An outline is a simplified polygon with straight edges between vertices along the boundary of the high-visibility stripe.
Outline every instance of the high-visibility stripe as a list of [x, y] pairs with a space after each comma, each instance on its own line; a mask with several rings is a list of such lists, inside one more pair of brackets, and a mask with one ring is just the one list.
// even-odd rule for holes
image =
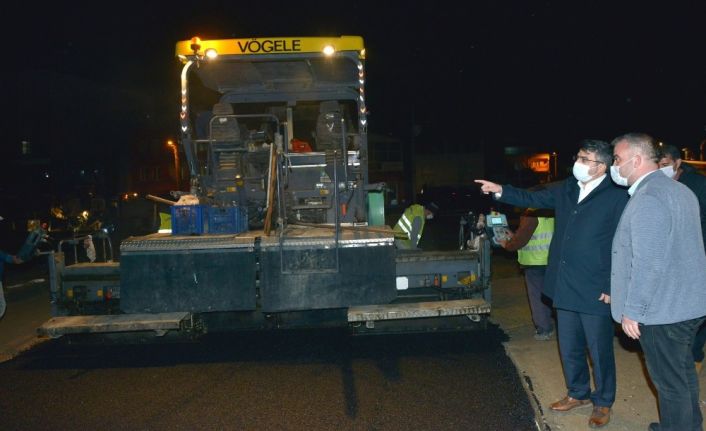
[[[414, 248], [421, 238], [424, 225], [424, 207], [416, 204], [407, 208], [401, 216], [393, 229], [397, 238], [396, 243], [400, 248]], [[418, 233], [413, 239], [412, 234], [415, 219], [419, 223], [420, 227]], [[400, 237], [407, 237], [403, 241]]]
[[523, 251], [548, 251], [549, 249], [549, 244], [544, 244], [542, 245], [529, 245], [522, 248]]
[[529, 241], [525, 246], [518, 250], [518, 262], [523, 265], [534, 266], [547, 265], [550, 245], [554, 229], [554, 218], [538, 217], [538, 225]]
[[403, 230], [405, 234], [406, 233], [409, 238], [410, 233], [410, 229], [406, 227], [403, 223], [399, 222], [398, 223], [397, 225], [401, 228], [399, 229]]

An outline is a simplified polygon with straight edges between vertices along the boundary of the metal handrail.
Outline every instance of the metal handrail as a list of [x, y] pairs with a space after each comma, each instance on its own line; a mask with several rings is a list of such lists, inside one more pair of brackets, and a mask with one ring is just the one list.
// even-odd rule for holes
[[[106, 262], [112, 262], [114, 257], [112, 243], [111, 239], [107, 234], [100, 232], [96, 234], [88, 235], [61, 240], [59, 242], [57, 248], [57, 252], [62, 252], [64, 244], [73, 245], [73, 251], [74, 263], [78, 263], [78, 245], [90, 237], [93, 239], [100, 239], [101, 241], [103, 256]], [[106, 250], [106, 241], [108, 245], [108, 250], [110, 254], [109, 259]]]

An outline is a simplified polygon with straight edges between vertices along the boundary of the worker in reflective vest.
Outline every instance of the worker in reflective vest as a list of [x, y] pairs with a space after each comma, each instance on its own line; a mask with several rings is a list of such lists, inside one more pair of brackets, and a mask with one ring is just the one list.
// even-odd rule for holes
[[552, 311], [547, 298], [542, 298], [542, 292], [546, 267], [548, 262], [549, 248], [554, 230], [554, 218], [539, 215], [547, 215], [529, 209], [520, 217], [520, 225], [510, 240], [500, 242], [506, 250], [518, 252], [518, 261], [523, 270], [532, 317], [536, 330], [534, 338], [539, 341], [550, 340], [554, 333], [554, 323], [551, 315]]
[[404, 250], [416, 249], [421, 238], [426, 220], [432, 219], [438, 208], [437, 204], [430, 203], [425, 206], [414, 204], [408, 207], [404, 212], [393, 229], [395, 237], [395, 244], [398, 249], [406, 249]]

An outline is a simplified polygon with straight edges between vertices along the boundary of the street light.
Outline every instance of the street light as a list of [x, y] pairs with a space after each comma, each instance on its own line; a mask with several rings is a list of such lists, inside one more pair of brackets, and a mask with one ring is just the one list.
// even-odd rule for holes
[[178, 148], [172, 140], [167, 140], [167, 147], [171, 149], [173, 154], [174, 159], [175, 175], [176, 185], [176, 189], [179, 190], [180, 188], [180, 166], [179, 161]]

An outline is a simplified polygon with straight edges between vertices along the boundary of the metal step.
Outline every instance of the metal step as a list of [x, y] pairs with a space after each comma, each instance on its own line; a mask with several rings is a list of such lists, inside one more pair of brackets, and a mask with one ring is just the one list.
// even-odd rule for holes
[[173, 312], [169, 313], [143, 314], [99, 315], [53, 317], [37, 329], [38, 334], [55, 338], [69, 334], [95, 333], [128, 332], [153, 330], [159, 332], [180, 329], [182, 322], [190, 318], [191, 312]]
[[465, 299], [463, 300], [439, 301], [412, 303], [357, 306], [348, 309], [348, 322], [363, 322], [420, 318], [488, 314], [491, 310], [491, 304], [482, 299]]

